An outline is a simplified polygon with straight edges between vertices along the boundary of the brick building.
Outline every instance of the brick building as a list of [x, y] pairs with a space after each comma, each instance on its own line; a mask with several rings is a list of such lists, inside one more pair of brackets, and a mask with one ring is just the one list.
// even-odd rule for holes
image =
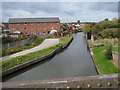
[[22, 32], [28, 35], [29, 34], [49, 34], [50, 31], [54, 29], [55, 30], [60, 31], [60, 19], [57, 17], [53, 17], [49, 18], [10, 18], [8, 22], [9, 23], [9, 27], [10, 33], [12, 33], [16, 31]]

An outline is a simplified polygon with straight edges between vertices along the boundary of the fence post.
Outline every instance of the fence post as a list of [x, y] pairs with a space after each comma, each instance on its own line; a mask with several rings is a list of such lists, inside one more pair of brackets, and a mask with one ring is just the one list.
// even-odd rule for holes
[[9, 44], [8, 42], [8, 46], [9, 48]]
[[22, 41], [22, 45], [24, 45], [23, 39]]
[[17, 46], [17, 41], [15, 43]]

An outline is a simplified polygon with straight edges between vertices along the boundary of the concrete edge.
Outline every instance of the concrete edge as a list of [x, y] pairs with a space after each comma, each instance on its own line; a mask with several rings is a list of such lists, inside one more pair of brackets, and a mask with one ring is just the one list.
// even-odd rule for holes
[[92, 54], [93, 52], [92, 53], [92, 48], [91, 48], [87, 39], [86, 38], [87, 43], [87, 47], [89, 51], [91, 57], [94, 64], [95, 69], [98, 75], [99, 74], [100, 74], [99, 70], [98, 70], [96, 65]]
[[56, 54], [60, 51], [68, 47], [72, 41], [73, 40], [73, 36], [70, 40], [71, 41], [69, 41], [65, 44], [54, 50], [50, 53], [42, 56], [40, 57], [26, 62], [13, 67], [4, 71], [2, 71], [2, 77], [4, 77], [10, 74], [22, 69], [27, 67], [38, 62], [42, 61], [54, 56]]
[[87, 76], [73, 77], [59, 79], [43, 80], [39, 80], [25, 81], [21, 81], [7, 82], [3, 82], [3, 84], [2, 82], [3, 88], [55, 88], [59, 87], [60, 89], [60, 87], [65, 88], [69, 86], [69, 87], [74, 88], [78, 88], [79, 85], [82, 88], [90, 88], [87, 86], [91, 86], [93, 88], [113, 88], [113, 87], [115, 88], [119, 86], [119, 83], [118, 82], [120, 79], [119, 75], [120, 73], [118, 73], [116, 74], [100, 75], [91, 76]]

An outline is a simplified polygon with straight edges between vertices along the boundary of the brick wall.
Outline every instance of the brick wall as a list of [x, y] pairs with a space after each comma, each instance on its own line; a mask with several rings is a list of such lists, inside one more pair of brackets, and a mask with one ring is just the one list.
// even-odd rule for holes
[[60, 23], [53, 23], [49, 22], [51, 23], [25, 23], [13, 24], [9, 24], [10, 33], [12, 33], [17, 30], [21, 32], [23, 32], [27, 34], [33, 34], [31, 33], [35, 34], [38, 33], [36, 34], [41, 34], [46, 33], [47, 34], [53, 29], [58, 30], [56, 31], [60, 31]]

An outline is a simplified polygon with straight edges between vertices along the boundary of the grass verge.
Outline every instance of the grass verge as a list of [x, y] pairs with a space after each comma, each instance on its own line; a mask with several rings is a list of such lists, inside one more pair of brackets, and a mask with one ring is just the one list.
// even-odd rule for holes
[[0, 65], [2, 62], [2, 71], [6, 70], [17, 65], [21, 64], [34, 59], [42, 56], [48, 54], [57, 48], [63, 45], [69, 41], [72, 37], [73, 36], [69, 36], [69, 37], [60, 38], [60, 43], [52, 47], [50, 47], [46, 49], [41, 50], [36, 52], [31, 53], [21, 56], [16, 57], [11, 59], [0, 62]]
[[[120, 73], [120, 71], [112, 62], [112, 60], [108, 60], [106, 59], [104, 53], [102, 52], [108, 48], [108, 46], [102, 46], [100, 47], [92, 47], [92, 50], [94, 54], [93, 57], [95, 64], [99, 73], [99, 74], [103, 75], [101, 74], [109, 74], [116, 73]], [[113, 51], [117, 49], [115, 48], [114, 48]]]
[[115, 52], [120, 52], [120, 47], [112, 47], [112, 51]]

